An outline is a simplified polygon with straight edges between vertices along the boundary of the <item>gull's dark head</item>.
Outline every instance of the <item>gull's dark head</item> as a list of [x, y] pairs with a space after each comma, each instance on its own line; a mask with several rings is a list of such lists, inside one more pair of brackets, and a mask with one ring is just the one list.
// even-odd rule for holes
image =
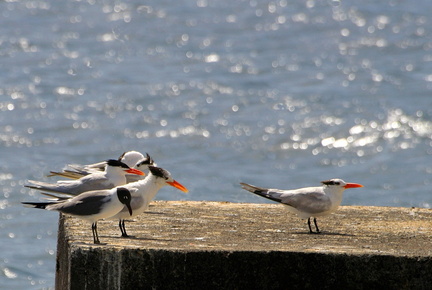
[[117, 194], [119, 201], [127, 207], [129, 211], [130, 215], [132, 215], [132, 209], [130, 204], [132, 198], [129, 190], [125, 188], [121, 187], [117, 188]]

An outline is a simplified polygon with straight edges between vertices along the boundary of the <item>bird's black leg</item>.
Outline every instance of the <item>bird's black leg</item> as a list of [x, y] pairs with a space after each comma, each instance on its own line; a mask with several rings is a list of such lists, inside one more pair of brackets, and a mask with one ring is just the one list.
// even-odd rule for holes
[[126, 231], [125, 226], [125, 221], [126, 220], [123, 219], [119, 220], [119, 227], [121, 231], [122, 237], [129, 237]]
[[92, 225], [92, 230], [94, 242], [94, 244], [100, 244], [100, 243], [97, 231], [97, 222], [94, 222]]
[[316, 218], [314, 218], [314, 222], [316, 229], [316, 233], [320, 233], [320, 231], [318, 227]]
[[312, 228], [311, 230], [311, 225], [310, 218], [309, 216], [308, 220], [307, 224], [308, 222], [308, 226], [311, 234], [312, 232], [313, 234]]
[[119, 227], [119, 228], [123, 237], [124, 234], [122, 226], [122, 219], [119, 219], [119, 225], [118, 223]]

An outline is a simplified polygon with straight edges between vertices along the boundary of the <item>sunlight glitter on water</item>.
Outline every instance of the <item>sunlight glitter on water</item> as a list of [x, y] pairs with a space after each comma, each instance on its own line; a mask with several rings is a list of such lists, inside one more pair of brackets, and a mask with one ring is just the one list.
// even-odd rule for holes
[[[319, 127], [328, 126], [340, 126], [344, 121], [338, 118], [324, 117], [320, 118], [320, 122], [311, 119], [300, 124], [300, 126], [296, 125], [297, 133], [291, 137], [293, 142], [284, 142], [279, 146], [283, 150], [298, 149], [303, 150], [310, 149], [314, 155], [322, 152], [321, 146], [330, 149], [340, 149], [357, 152], [358, 156], [363, 156], [366, 152], [369, 154], [379, 153], [383, 150], [383, 146], [390, 146], [393, 151], [413, 148], [424, 139], [427, 140], [432, 140], [432, 122], [425, 120], [420, 117], [416, 117], [405, 115], [401, 109], [390, 110], [385, 120], [377, 120], [369, 121], [364, 119], [356, 120], [358, 124], [348, 128], [341, 128], [337, 134], [333, 136], [326, 136], [322, 138], [311, 138], [310, 132], [304, 131], [313, 125]], [[266, 134], [274, 134], [278, 132], [274, 127], [270, 130], [266, 130]], [[346, 136], [342, 133], [346, 130]], [[422, 115], [419, 111], [418, 115]]]

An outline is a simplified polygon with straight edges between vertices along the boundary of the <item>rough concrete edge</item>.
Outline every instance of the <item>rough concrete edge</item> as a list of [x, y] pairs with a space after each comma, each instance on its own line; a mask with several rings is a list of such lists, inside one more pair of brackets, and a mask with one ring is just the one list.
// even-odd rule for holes
[[65, 216], [60, 213], [59, 216], [57, 245], [56, 264], [55, 289], [60, 289], [65, 290], [69, 289], [70, 283], [70, 275], [69, 275], [71, 267], [70, 250], [68, 238], [67, 239], [65, 228]]
[[286, 287], [316, 288], [318, 284], [322, 288], [345, 287], [356, 289], [368, 287], [381, 287], [399, 289], [426, 289], [432, 282], [432, 258], [363, 254], [358, 255], [325, 253], [242, 251], [203, 251], [139, 249], [116, 249], [104, 247], [81, 247], [77, 244], [71, 247], [71, 289], [97, 289], [168, 288], [172, 289], [199, 288], [226, 289], [247, 288], [278, 289]]
[[[270, 281], [268, 277], [274, 277], [276, 273], [287, 276], [279, 269], [274, 269], [274, 263], [285, 263], [286, 269], [298, 272], [299, 268], [294, 266], [300, 264], [303, 271], [300, 275], [312, 276], [321, 271], [327, 271], [329, 279], [323, 286], [329, 286], [341, 285], [347, 278], [339, 278], [344, 272], [347, 277], [361, 277], [357, 281], [357, 287], [364, 288], [380, 285], [384, 287], [394, 286], [399, 289], [408, 289], [412, 288], [427, 289], [432, 283], [432, 257], [402, 256], [396, 256], [385, 254], [337, 254], [317, 252], [312, 253], [296, 252], [235, 251], [180, 250], [121, 248], [103, 247], [84, 244], [77, 242], [71, 242], [65, 231], [68, 222], [60, 215], [57, 256], [57, 274], [62, 271], [63, 277], [56, 277], [56, 289], [83, 289], [96, 284], [86, 284], [82, 287], [76, 284], [78, 280], [93, 279], [101, 283], [106, 283], [111, 288], [122, 289], [122, 286], [137, 280], [144, 271], [138, 272], [130, 271], [130, 261], [136, 261], [138, 269], [148, 269], [147, 273], [151, 278], [150, 283], [145, 286], [156, 285], [161, 282], [175, 286], [196, 285], [193, 279], [198, 279], [197, 275], [206, 276], [205, 281], [211, 283], [209, 269], [198, 269], [201, 265], [206, 265], [211, 261], [222, 263], [233, 272], [229, 281], [234, 282], [236, 277], [244, 277], [248, 273], [241, 269], [253, 266], [242, 265], [244, 255], [256, 254], [264, 264], [250, 259], [246, 262], [251, 264], [261, 271], [252, 274], [260, 278], [261, 272], [270, 273], [261, 277], [262, 281]], [[176, 281], [172, 281], [172, 277], [156, 272], [165, 264], [169, 264], [167, 273], [175, 273]], [[319, 264], [335, 269], [329, 273], [327, 269], [319, 269]], [[198, 265], [189, 266], [186, 261], [196, 260]], [[78, 271], [85, 261], [89, 265], [93, 265], [90, 269], [83, 267]], [[113, 274], [115, 278], [106, 277], [107, 272]], [[307, 280], [303, 285], [316, 285]], [[293, 278], [284, 282], [291, 283], [297, 280]], [[216, 275], [222, 275], [216, 266]], [[182, 266], [183, 270], [176, 270], [176, 266]], [[223, 257], [230, 257], [234, 260], [224, 260]], [[237, 266], [236, 271], [232, 271], [232, 265]], [[222, 287], [222, 282], [213, 282], [218, 285]], [[273, 278], [274, 283], [282, 283]], [[90, 274], [91, 278], [82, 278]], [[311, 279], [311, 281], [319, 281], [319, 279]], [[92, 259], [100, 262], [95, 264]], [[189, 272], [194, 272], [193, 278]], [[287, 263], [287, 257], [291, 257]]]

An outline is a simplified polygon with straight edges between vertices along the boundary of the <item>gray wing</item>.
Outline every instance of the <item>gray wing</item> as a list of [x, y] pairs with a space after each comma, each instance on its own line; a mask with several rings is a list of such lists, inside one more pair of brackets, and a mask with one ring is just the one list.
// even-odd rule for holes
[[72, 215], [81, 216], [87, 216], [97, 214], [101, 212], [106, 201], [108, 201], [111, 197], [111, 195], [107, 195], [106, 191], [90, 191], [92, 192], [87, 192], [69, 200], [64, 202], [50, 205], [45, 208], [48, 210], [56, 210], [63, 213]]
[[71, 170], [64, 170], [60, 172], [54, 171], [50, 171], [50, 174], [46, 176], [49, 177], [57, 176], [72, 179], [79, 179], [88, 174], [88, 173], [85, 174]]
[[[96, 172], [98, 173], [93, 173], [83, 177], [84, 178], [78, 179], [76, 183], [73, 181], [65, 181], [67, 182], [76, 184], [73, 188], [72, 190], [74, 194], [80, 194], [84, 192], [98, 190], [110, 189], [114, 187], [115, 187], [114, 184], [107, 179], [104, 172]], [[67, 192], [65, 193], [69, 193], [71, 192]]]
[[69, 193], [73, 187], [69, 186], [67, 186], [61, 185], [65, 183], [66, 182], [59, 182], [55, 184], [38, 181], [30, 180], [28, 181], [32, 184], [30, 185], [25, 185], [25, 187], [38, 190], [55, 193]]
[[48, 194], [50, 193], [41, 192], [41, 194], [47, 197], [48, 198], [44, 198], [54, 202], [60, 201], [64, 201], [70, 199], [74, 197], [75, 196], [61, 193]]
[[78, 179], [95, 172], [104, 171], [106, 166], [106, 161], [101, 162], [87, 165], [68, 164], [65, 169], [59, 172], [55, 171], [50, 171], [50, 175], [48, 175], [48, 177], [55, 176], [59, 176], [72, 179]]
[[269, 189], [265, 188], [259, 187], [245, 183], [240, 183], [242, 186], [242, 188], [253, 193], [263, 197], [277, 202], [281, 202], [281, 199], [276, 196], [273, 196], [268, 193]]
[[311, 187], [295, 190], [287, 190], [269, 189], [267, 194], [272, 197], [280, 200], [280, 202], [286, 205], [297, 209], [303, 212], [307, 212], [312, 214], [316, 213], [320, 213], [329, 210], [331, 207], [331, 201], [329, 197], [324, 194], [322, 187]]
[[293, 190], [268, 189], [244, 183], [241, 183], [243, 189], [247, 190], [253, 193], [274, 201], [278, 202], [297, 209], [304, 212], [312, 213], [319, 213], [328, 210], [331, 206], [331, 202], [328, 196], [325, 195], [322, 187], [312, 187]]
[[85, 176], [80, 179], [76, 180], [66, 181], [59, 181], [54, 184], [44, 182], [29, 180], [32, 185], [26, 185], [26, 187], [43, 191], [54, 193], [63, 193], [73, 195], [77, 195], [89, 191], [97, 190], [110, 189], [114, 187], [114, 185], [106, 179], [103, 172]]

